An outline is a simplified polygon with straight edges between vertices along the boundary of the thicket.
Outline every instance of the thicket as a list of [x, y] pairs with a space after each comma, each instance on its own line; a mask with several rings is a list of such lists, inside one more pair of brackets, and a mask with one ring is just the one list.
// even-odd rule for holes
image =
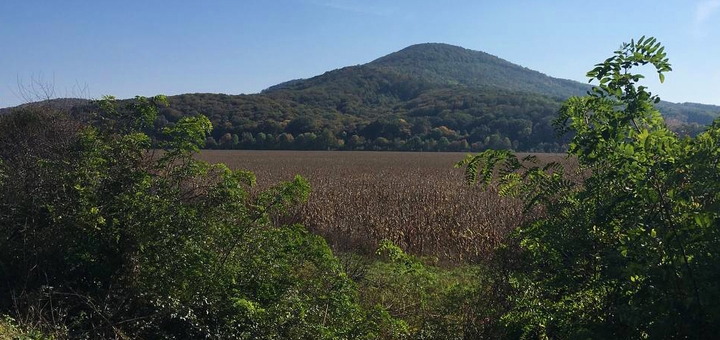
[[24, 329], [34, 329], [59, 338], [265, 338], [269, 339], [302, 338], [394, 338], [407, 332], [405, 324], [390, 317], [382, 308], [361, 308], [355, 283], [349, 279], [323, 239], [307, 232], [301, 225], [276, 225], [286, 210], [306, 199], [310, 187], [302, 177], [253, 194], [254, 174], [194, 159], [212, 127], [206, 116], [186, 117], [164, 131], [163, 151], [151, 151], [151, 138], [143, 131], [150, 128], [165, 97], [139, 98], [119, 109], [112, 97], [101, 100], [87, 125], [43, 107], [27, 107], [0, 117], [0, 313], [16, 320], [4, 322], [5, 331], [14, 333], [16, 321]]
[[520, 259], [507, 277], [509, 308], [497, 316], [511, 336], [524, 338], [665, 339], [669, 338], [716, 339], [720, 326], [720, 201], [720, 120], [716, 120], [706, 130], [695, 137], [680, 137], [669, 130], [654, 105], [660, 100], [639, 83], [644, 77], [635, 71], [637, 67], [652, 68], [662, 81], [671, 68], [663, 48], [655, 38], [643, 38], [626, 44], [587, 74], [597, 84], [586, 97], [571, 97], [562, 107], [556, 124], [560, 132], [573, 132], [568, 154], [577, 158], [586, 180], [579, 184], [568, 180], [559, 165], [534, 166], [531, 158], [521, 159], [506, 151], [489, 151], [468, 158], [458, 165], [465, 166], [468, 181], [497, 185], [502, 193], [523, 198], [528, 208], [541, 207], [546, 216], [518, 228], [511, 242], [519, 250], [514, 256]]

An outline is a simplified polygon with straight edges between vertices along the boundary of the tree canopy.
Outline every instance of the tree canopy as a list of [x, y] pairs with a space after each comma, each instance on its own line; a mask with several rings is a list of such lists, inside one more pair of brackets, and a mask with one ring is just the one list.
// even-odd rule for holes
[[[366, 64], [341, 68], [307, 79], [298, 79], [272, 86], [258, 94], [244, 95], [209, 94], [185, 94], [168, 97], [168, 106], [161, 108], [153, 129], [145, 131], [151, 138], [163, 139], [162, 128], [174, 125], [179, 119], [203, 114], [214, 126], [203, 147], [226, 149], [272, 149], [446, 151], [480, 151], [493, 148], [511, 149], [517, 151], [554, 152], [567, 149], [567, 139], [558, 139], [550, 123], [564, 100], [573, 95], [583, 95], [591, 86], [577, 82], [554, 78], [488, 54], [445, 44], [420, 44], [414, 45]], [[686, 135], [697, 135], [720, 113], [720, 107], [690, 103], [678, 104], [661, 102], [658, 106], [672, 129]], [[94, 111], [93, 107], [74, 100], [52, 102], [58, 105], [74, 105], [73, 111]], [[392, 130], [400, 119], [412, 126], [408, 134], [398, 134]], [[311, 134], [320, 135], [324, 131], [334, 137], [309, 141]], [[453, 130], [444, 136], [430, 132], [436, 128]], [[439, 142], [443, 136], [449, 143]]]

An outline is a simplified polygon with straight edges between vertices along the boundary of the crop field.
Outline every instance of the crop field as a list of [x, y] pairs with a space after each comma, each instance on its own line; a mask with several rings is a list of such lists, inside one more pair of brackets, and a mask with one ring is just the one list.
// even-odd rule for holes
[[[234, 169], [248, 169], [256, 174], [259, 188], [263, 188], [283, 180], [291, 180], [297, 173], [308, 179], [312, 187], [310, 198], [288, 221], [302, 223], [310, 230], [325, 237], [333, 248], [340, 251], [372, 252], [380, 240], [389, 239], [409, 253], [436, 258], [443, 262], [471, 262], [482, 261], [498, 243], [525, 218], [522, 207], [516, 200], [500, 197], [491, 187], [488, 191], [479, 186], [467, 186], [463, 180], [463, 170], [454, 168], [453, 164], [465, 157], [463, 153], [346, 152], [302, 151], [231, 151], [205, 150], [198, 157], [212, 163], [222, 162]], [[544, 154], [539, 157], [543, 161], [565, 161], [562, 155]]]

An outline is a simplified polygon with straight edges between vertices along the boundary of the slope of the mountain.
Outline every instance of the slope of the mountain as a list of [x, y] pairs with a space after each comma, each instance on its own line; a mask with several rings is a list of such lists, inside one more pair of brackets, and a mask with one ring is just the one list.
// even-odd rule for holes
[[508, 90], [529, 92], [563, 98], [575, 95], [583, 95], [590, 87], [581, 83], [568, 80], [553, 78], [539, 72], [512, 63], [492, 55], [479, 51], [475, 51], [452, 45], [437, 43], [425, 43], [411, 46], [373, 61], [369, 65], [389, 68], [401, 73], [428, 80], [439, 84], [496, 87]]
[[306, 79], [301, 78], [299, 79], [295, 79], [287, 81], [271, 86], [266, 89], [262, 90], [261, 93], [264, 93], [272, 91], [280, 90], [288, 87], [294, 84], [300, 83], [306, 80]]
[[675, 123], [687, 123], [703, 125], [711, 124], [714, 119], [720, 116], [720, 106], [692, 103], [681, 103], [660, 102], [656, 106], [661, 113], [665, 116], [666, 120], [671, 120]]
[[332, 110], [345, 114], [350, 114], [360, 117], [375, 117], [391, 112], [395, 106], [416, 97], [424, 91], [440, 86], [421, 78], [415, 77], [390, 69], [379, 68], [367, 65], [342, 68], [327, 72], [322, 75], [286, 85], [280, 89], [264, 91], [263, 95], [278, 100], [287, 100], [306, 105], [311, 105], [323, 110]]
[[56, 99], [52, 99], [29, 103], [19, 105], [15, 107], [0, 108], [0, 114], [6, 113], [14, 109], [20, 108], [31, 105], [34, 106], [47, 106], [57, 110], [70, 111], [77, 107], [85, 105], [90, 101], [86, 99], [76, 98], [58, 98]]
[[[451, 45], [433, 43], [414, 45], [366, 64], [338, 69], [307, 79], [298, 79], [278, 84], [254, 95], [188, 94], [168, 97], [170, 106], [163, 109], [155, 125], [157, 129], [173, 124], [183, 117], [201, 114], [208, 116], [215, 127], [207, 147], [273, 149], [321, 149], [480, 150], [486, 148], [510, 148], [521, 151], [558, 151], [564, 142], [557, 139], [551, 124], [562, 101], [571, 95], [584, 95], [590, 85], [550, 77], [483, 52], [474, 51]], [[695, 133], [720, 114], [720, 107], [690, 103], [678, 104], [662, 102], [658, 107], [679, 132]], [[68, 102], [58, 101], [61, 106]]]

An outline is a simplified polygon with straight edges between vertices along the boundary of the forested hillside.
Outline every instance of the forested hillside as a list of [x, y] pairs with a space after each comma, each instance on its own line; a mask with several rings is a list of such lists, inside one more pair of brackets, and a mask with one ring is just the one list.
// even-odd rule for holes
[[490, 86], [510, 90], [543, 94], [563, 98], [572, 95], [582, 95], [589, 89], [587, 85], [573, 81], [553, 78], [539, 72], [514, 64], [492, 55], [482, 52], [465, 49], [461, 47], [445, 44], [429, 43], [410, 46], [402, 50], [380, 58], [370, 63], [372, 65], [391, 69], [432, 81], [433, 83], [451, 85], [463, 85], [471, 87], [477, 87]]
[[[342, 68], [308, 79], [298, 79], [279, 84], [253, 95], [187, 94], [168, 97], [169, 106], [163, 109], [155, 124], [155, 131], [148, 131], [152, 137], [163, 138], [156, 132], [167, 126], [172, 126], [182, 117], [204, 115], [210, 119], [214, 128], [204, 147], [232, 149], [369, 150], [447, 151], [479, 151], [487, 148], [553, 152], [565, 149], [565, 141], [558, 139], [550, 123], [564, 100], [571, 96], [585, 94], [590, 86], [578, 82], [553, 78], [485, 53], [445, 44], [421, 44], [411, 46], [363, 65]], [[691, 103], [677, 104], [662, 102], [659, 107], [673, 129], [683, 134], [693, 135], [703, 130], [720, 112], [720, 107]], [[74, 101], [76, 112], [88, 112], [93, 110]], [[67, 105], [68, 101], [61, 101], [56, 104]]]

